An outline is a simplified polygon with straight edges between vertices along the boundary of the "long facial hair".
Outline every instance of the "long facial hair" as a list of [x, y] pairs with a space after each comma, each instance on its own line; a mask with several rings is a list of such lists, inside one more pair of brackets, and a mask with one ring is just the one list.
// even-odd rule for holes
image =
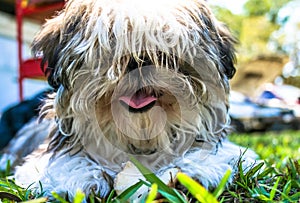
[[[143, 1], [127, 1], [116, 7], [117, 1], [75, 0], [68, 2], [66, 8], [56, 17], [48, 21], [34, 40], [33, 49], [35, 53], [43, 53], [44, 62], [48, 62], [47, 74], [49, 83], [57, 90], [55, 97], [47, 102], [41, 115], [55, 114], [57, 126], [51, 133], [52, 140], [48, 149], [60, 154], [85, 149], [87, 153], [91, 142], [100, 148], [96, 153], [100, 153], [104, 156], [111, 156], [109, 148], [114, 147], [126, 153], [146, 155], [163, 151], [178, 156], [194, 145], [196, 140], [211, 143], [218, 143], [227, 133], [229, 119], [228, 114], [228, 100], [229, 86], [228, 81], [233, 75], [235, 71], [233, 66], [234, 58], [233, 39], [224, 25], [215, 19], [204, 1], [169, 0], [158, 2], [156, 8]], [[154, 106], [143, 112], [131, 112], [117, 99], [124, 95], [137, 95], [146, 94], [157, 98]], [[135, 2], [134, 6], [130, 8], [131, 2]], [[112, 145], [103, 145], [104, 141]]]

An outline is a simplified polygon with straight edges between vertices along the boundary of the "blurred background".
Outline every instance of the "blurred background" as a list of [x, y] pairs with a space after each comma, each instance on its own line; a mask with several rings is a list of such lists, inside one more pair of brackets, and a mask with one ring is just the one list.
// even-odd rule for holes
[[[207, 0], [218, 19], [226, 23], [238, 40], [237, 49], [237, 73], [231, 82], [232, 90], [230, 97], [230, 115], [234, 129], [239, 132], [295, 130], [300, 130], [300, 18], [300, 0]], [[27, 66], [37, 65], [37, 61], [30, 61], [31, 56], [30, 47], [33, 38], [46, 18], [50, 18], [54, 13], [62, 8], [64, 2], [59, 0], [0, 0], [0, 110], [0, 114], [12, 120], [11, 115], [7, 116], [5, 112], [11, 111], [21, 104], [20, 102], [36, 100], [40, 92], [45, 90], [48, 86], [40, 72], [27, 74]], [[22, 111], [27, 112], [36, 108], [37, 103], [32, 103], [30, 107]], [[9, 125], [0, 121], [0, 136], [8, 132], [1, 132], [1, 125], [6, 127]], [[20, 123], [27, 122], [33, 115], [23, 119]], [[18, 115], [14, 110], [11, 114]], [[21, 65], [25, 69], [20, 69]]]
[[208, 2], [212, 4], [214, 12], [218, 19], [226, 23], [235, 35], [239, 42], [237, 46], [237, 72], [231, 83], [232, 91], [230, 97], [231, 108], [230, 113], [232, 124], [239, 132], [244, 131], [249, 132], [253, 131], [284, 130], [296, 130], [300, 129], [300, 63], [300, 0], [241, 0], [237, 1], [231, 0], [209, 0]]

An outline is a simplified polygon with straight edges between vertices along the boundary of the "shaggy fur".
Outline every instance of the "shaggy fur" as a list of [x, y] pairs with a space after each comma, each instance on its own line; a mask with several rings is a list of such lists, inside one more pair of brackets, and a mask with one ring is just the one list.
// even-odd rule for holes
[[[46, 23], [33, 42], [33, 50], [36, 55], [43, 55], [43, 61], [48, 64], [47, 73], [49, 84], [56, 89], [56, 93], [49, 98], [42, 109], [41, 117], [55, 117], [56, 125], [49, 135], [51, 140], [45, 154], [31, 156], [24, 165], [18, 168], [15, 176], [17, 181], [26, 185], [40, 180], [46, 192], [55, 191], [61, 194], [68, 194], [71, 198], [79, 188], [88, 195], [92, 191], [99, 193], [101, 197], [107, 196], [112, 188], [112, 182], [118, 172], [122, 171], [122, 164], [128, 161], [129, 154], [134, 156], [158, 175], [169, 168], [176, 167], [200, 182], [206, 187], [216, 187], [227, 169], [236, 170], [242, 149], [226, 140], [229, 128], [228, 104], [229, 80], [235, 73], [234, 62], [234, 40], [224, 25], [216, 20], [205, 1], [199, 0], [70, 0], [63, 11]], [[254, 163], [255, 154], [248, 150], [243, 159], [244, 169]], [[144, 102], [148, 102], [140, 107], [135, 107]]]

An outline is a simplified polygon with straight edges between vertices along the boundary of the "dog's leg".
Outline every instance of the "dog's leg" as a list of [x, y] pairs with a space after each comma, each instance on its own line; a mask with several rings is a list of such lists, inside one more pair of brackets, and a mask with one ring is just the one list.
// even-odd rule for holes
[[32, 171], [37, 171], [36, 177], [31, 177], [31, 181], [35, 181], [36, 183], [33, 189], [38, 191], [41, 189], [38, 182], [39, 181], [41, 182], [42, 188], [46, 196], [51, 196], [51, 192], [55, 192], [64, 197], [72, 199], [78, 190], [83, 191], [87, 196], [93, 192], [101, 197], [106, 197], [112, 189], [112, 181], [114, 173], [103, 168], [100, 164], [93, 161], [85, 154], [80, 152], [74, 155], [65, 154], [51, 160], [48, 165], [44, 163], [43, 167], [36, 166], [43, 163], [49, 161], [49, 157], [44, 156], [40, 158], [36, 158], [29, 160], [21, 167], [16, 172], [15, 177], [17, 183], [27, 186], [32, 183], [28, 182], [28, 177], [23, 177], [29, 174], [32, 176]]
[[216, 151], [206, 150], [199, 148], [194, 148], [187, 152], [185, 156], [175, 161], [173, 167], [178, 167], [180, 170], [201, 183], [204, 187], [208, 188], [213, 187], [217, 187], [223, 177], [225, 173], [228, 169], [232, 171], [231, 177], [228, 182], [232, 182], [234, 175], [238, 170], [238, 162], [241, 161], [244, 172], [245, 172], [255, 165], [258, 161], [256, 160], [258, 157], [252, 150], [243, 148], [232, 143], [226, 140], [222, 144]]

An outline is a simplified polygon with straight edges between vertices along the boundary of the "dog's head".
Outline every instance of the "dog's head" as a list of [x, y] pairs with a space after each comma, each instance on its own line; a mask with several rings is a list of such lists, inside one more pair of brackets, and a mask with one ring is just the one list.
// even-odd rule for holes
[[43, 53], [44, 61], [48, 63], [47, 74], [49, 83], [57, 90], [54, 106], [57, 118], [59, 132], [53, 138], [52, 146], [57, 149], [64, 147], [71, 148], [77, 145], [85, 146], [89, 141], [100, 142], [104, 137], [123, 151], [135, 154], [150, 154], [163, 150], [173, 153], [182, 153], [196, 141], [203, 142], [216, 143], [225, 136], [228, 126], [228, 107], [229, 79], [235, 74], [234, 61], [234, 40], [224, 25], [216, 20], [205, 1], [199, 0], [154, 0], [150, 1], [132, 0], [70, 0], [63, 11], [56, 17], [48, 21], [34, 40], [33, 49], [36, 54]]

